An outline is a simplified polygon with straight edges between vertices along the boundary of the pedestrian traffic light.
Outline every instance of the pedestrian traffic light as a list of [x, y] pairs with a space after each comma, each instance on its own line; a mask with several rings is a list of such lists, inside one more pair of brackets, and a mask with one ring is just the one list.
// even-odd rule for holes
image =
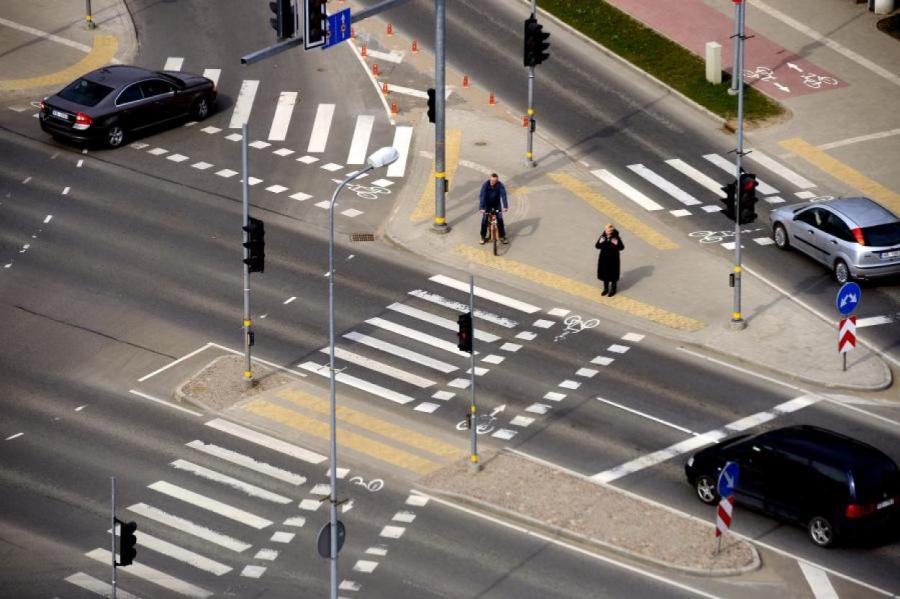
[[294, 11], [291, 0], [275, 0], [269, 2], [269, 8], [275, 14], [270, 20], [271, 27], [276, 31], [278, 41], [292, 37], [296, 32]]
[[543, 33], [543, 27], [533, 15], [525, 20], [524, 35], [524, 54], [523, 61], [525, 67], [532, 67], [542, 63], [550, 56], [548, 52], [550, 45], [546, 40], [550, 37], [550, 33]]
[[726, 205], [723, 210], [723, 214], [730, 220], [735, 220], [736, 187], [737, 187], [735, 182], [730, 182], [720, 188], [726, 193], [726, 198], [722, 198], [722, 202]]
[[309, 49], [322, 46], [326, 43], [327, 22], [326, 5], [326, 0], [304, 0], [304, 49]]
[[471, 313], [467, 312], [459, 315], [458, 320], [459, 331], [458, 332], [458, 350], [471, 353], [473, 352], [473, 344], [472, 340], [473, 334], [473, 323]]
[[757, 202], [756, 191], [758, 184], [755, 174], [749, 173], [742, 173], [740, 180], [740, 200], [739, 204], [740, 218], [739, 224], [747, 224], [755, 222], [757, 218], [755, 210], [755, 206]]
[[251, 217], [247, 226], [241, 227], [247, 234], [243, 247], [247, 249], [246, 255], [243, 262], [249, 266], [249, 272], [264, 272], [265, 252], [265, 230], [263, 221]]
[[429, 122], [434, 123], [436, 122], [436, 92], [434, 88], [429, 88], [427, 91], [428, 98], [427, 101], [428, 112], [427, 113]]
[[124, 522], [116, 518], [115, 522], [119, 524], [119, 537], [120, 541], [119, 550], [119, 561], [115, 564], [118, 566], [127, 566], [132, 564], [136, 555], [136, 536], [137, 524], [134, 522]]

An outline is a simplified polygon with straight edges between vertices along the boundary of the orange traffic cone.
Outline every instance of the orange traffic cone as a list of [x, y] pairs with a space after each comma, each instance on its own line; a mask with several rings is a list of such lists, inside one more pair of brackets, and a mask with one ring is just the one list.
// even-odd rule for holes
[[418, 53], [417, 40], [413, 40], [412, 43], [412, 47], [411, 51], [414, 53]]
[[393, 115], [397, 115], [398, 113], [398, 107], [396, 103], [392, 103], [391, 106], [391, 114]]
[[355, 40], [356, 36], [355, 28], [351, 27], [350, 33], [350, 37]]
[[469, 86], [469, 79], [468, 75], [464, 75], [463, 80], [462, 87], [464, 88], [468, 88]]
[[496, 105], [496, 101], [494, 92], [491, 92], [489, 96], [489, 105]]
[[529, 118], [527, 115], [523, 115], [523, 119], [522, 124], [523, 127], [528, 127], [529, 125]]
[[377, 63], [372, 64], [372, 73], [375, 77], [379, 76], [379, 68]]
[[386, 95], [389, 93], [388, 84], [385, 82], [383, 82], [382, 87], [382, 92], [385, 96]]
[[387, 34], [388, 36], [392, 36], [393, 35], [393, 31], [392, 24], [390, 23], [388, 23], [387, 28]]
[[367, 48], [365, 44], [364, 43], [361, 47], [361, 49], [360, 53], [363, 58], [367, 57]]

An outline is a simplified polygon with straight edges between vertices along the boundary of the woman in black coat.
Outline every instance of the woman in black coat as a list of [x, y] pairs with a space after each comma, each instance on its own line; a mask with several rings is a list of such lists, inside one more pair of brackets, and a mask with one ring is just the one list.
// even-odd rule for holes
[[616, 294], [617, 281], [620, 277], [620, 258], [619, 253], [625, 248], [618, 232], [612, 224], [608, 224], [594, 246], [600, 250], [597, 267], [597, 278], [603, 281], [604, 287], [601, 295], [611, 297]]

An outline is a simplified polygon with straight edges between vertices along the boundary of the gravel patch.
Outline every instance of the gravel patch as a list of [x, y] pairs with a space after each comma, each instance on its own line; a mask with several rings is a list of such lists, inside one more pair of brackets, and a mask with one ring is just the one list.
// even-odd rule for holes
[[296, 377], [282, 371], [264, 366], [258, 363], [253, 364], [253, 384], [248, 389], [243, 379], [244, 357], [235, 355], [226, 355], [215, 359], [176, 389], [175, 396], [178, 401], [188, 402], [203, 408], [215, 411], [224, 410], [243, 400], [258, 394], [297, 381]]

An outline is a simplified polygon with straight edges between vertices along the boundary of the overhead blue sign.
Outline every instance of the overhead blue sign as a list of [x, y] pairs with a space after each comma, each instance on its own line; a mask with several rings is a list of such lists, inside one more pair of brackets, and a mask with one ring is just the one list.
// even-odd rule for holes
[[735, 462], [727, 462], [725, 466], [722, 470], [719, 476], [717, 486], [717, 490], [720, 497], [727, 497], [733, 495], [737, 482], [739, 474], [739, 464]]
[[351, 22], [350, 8], [346, 8], [328, 16], [327, 35], [326, 43], [321, 47], [327, 48], [338, 44], [350, 38]]
[[861, 290], [858, 284], [854, 282], [846, 282], [839, 290], [836, 297], [836, 306], [841, 315], [845, 316], [854, 312], [861, 299]]

